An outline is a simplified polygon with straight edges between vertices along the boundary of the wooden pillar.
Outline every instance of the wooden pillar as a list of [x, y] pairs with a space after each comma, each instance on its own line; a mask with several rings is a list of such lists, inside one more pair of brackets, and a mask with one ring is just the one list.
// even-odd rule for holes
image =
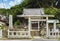
[[46, 17], [46, 36], [47, 38], [49, 33], [47, 32], [49, 31], [48, 28], [48, 17]]
[[38, 30], [40, 30], [39, 24], [39, 20], [38, 23]]
[[9, 28], [13, 28], [13, 16], [11, 15], [9, 15]]
[[31, 23], [31, 19], [30, 21], [31, 18], [29, 16], [28, 21], [28, 25], [29, 35], [30, 35]]

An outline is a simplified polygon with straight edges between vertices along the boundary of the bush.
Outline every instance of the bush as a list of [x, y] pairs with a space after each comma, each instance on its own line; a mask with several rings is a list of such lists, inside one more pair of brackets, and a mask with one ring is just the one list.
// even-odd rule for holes
[[6, 26], [2, 24], [1, 26], [0, 24], [0, 29], [2, 29]]

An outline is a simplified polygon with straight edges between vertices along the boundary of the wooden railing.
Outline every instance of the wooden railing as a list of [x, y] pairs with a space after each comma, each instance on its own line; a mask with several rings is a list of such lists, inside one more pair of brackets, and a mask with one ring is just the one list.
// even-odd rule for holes
[[28, 38], [29, 36], [29, 31], [9, 31], [8, 29], [8, 38]]

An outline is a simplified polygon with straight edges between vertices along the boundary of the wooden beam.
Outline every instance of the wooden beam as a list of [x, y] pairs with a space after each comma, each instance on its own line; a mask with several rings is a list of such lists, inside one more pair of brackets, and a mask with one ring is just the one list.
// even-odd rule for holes
[[54, 17], [54, 15], [17, 15], [17, 17]]

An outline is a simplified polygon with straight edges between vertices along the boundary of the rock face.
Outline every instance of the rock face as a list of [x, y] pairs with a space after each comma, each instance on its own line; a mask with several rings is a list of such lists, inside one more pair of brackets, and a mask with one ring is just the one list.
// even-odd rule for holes
[[6, 16], [0, 15], [0, 30], [2, 26], [5, 25], [6, 21], [7, 21]]
[[4, 23], [8, 24], [8, 20], [7, 20], [6, 16], [0, 14], [0, 23]]
[[0, 15], [0, 20], [3, 21], [7, 21], [7, 20], [6, 16]]

